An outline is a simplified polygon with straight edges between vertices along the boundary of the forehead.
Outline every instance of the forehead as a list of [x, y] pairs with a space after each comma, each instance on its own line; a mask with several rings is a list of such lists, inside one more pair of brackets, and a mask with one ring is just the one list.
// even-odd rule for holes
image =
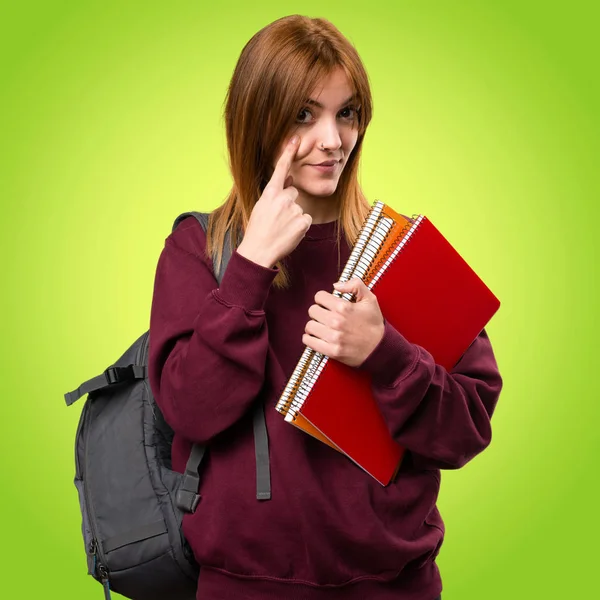
[[355, 92], [354, 86], [342, 68], [339, 67], [331, 73], [321, 78], [317, 83], [309, 95], [309, 100], [313, 100], [312, 104], [321, 105], [325, 107], [338, 105], [347, 101]]

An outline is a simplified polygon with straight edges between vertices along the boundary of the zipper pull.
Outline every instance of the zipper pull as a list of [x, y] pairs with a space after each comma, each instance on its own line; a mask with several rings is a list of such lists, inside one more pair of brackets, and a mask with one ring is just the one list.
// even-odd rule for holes
[[95, 578], [96, 577], [97, 565], [97, 543], [96, 539], [92, 539], [89, 545], [89, 552], [92, 557], [93, 561], [92, 564], [93, 566], [91, 575]]
[[100, 565], [98, 570], [99, 570], [102, 585], [103, 585], [105, 600], [111, 600], [110, 586], [109, 581], [107, 568], [103, 565]]
[[103, 586], [104, 592], [105, 600], [112, 600], [111, 598], [108, 569], [102, 564], [98, 564], [97, 559], [97, 554], [98, 544], [96, 539], [92, 539], [89, 546], [89, 551], [93, 558], [93, 570], [92, 575], [95, 579], [98, 575]]

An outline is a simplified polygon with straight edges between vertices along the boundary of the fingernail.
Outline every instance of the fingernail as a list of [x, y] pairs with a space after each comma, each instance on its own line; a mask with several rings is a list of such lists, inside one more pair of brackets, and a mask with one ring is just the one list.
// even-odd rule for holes
[[294, 135], [291, 139], [290, 142], [295, 145], [298, 141], [299, 140], [299, 136], [298, 135]]

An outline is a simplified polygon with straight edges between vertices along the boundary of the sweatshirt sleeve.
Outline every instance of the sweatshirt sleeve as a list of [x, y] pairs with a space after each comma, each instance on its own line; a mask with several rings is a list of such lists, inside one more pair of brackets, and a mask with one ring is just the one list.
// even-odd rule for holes
[[460, 468], [489, 445], [491, 438], [491, 420], [502, 386], [502, 381], [487, 332], [483, 329], [450, 372], [435, 362], [431, 354], [421, 346], [411, 343], [386, 321], [383, 339], [360, 367], [371, 373], [373, 393], [395, 440], [411, 452], [415, 466], [431, 469], [453, 469]]
[[239, 420], [251, 405], [263, 386], [268, 346], [268, 334], [264, 306], [278, 269], [264, 268], [234, 251], [218, 288], [214, 277], [211, 262], [204, 252], [205, 233], [195, 219], [186, 219], [167, 239], [157, 264], [150, 320], [149, 349], [149, 380], [154, 397], [166, 420], [173, 430], [192, 442], [204, 444]]

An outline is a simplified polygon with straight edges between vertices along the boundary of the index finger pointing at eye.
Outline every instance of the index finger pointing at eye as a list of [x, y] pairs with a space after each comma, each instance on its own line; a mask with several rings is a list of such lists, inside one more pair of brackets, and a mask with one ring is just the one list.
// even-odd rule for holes
[[283, 189], [285, 181], [296, 153], [299, 146], [299, 136], [295, 135], [290, 139], [276, 165], [272, 176], [268, 184], [268, 187], [275, 187], [281, 189]]

